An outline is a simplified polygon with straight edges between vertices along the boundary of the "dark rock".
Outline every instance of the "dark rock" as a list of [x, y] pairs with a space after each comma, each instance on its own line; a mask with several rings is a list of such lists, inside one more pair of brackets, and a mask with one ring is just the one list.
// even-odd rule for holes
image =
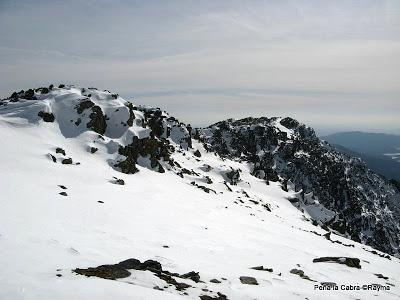
[[332, 262], [340, 264], [344, 264], [350, 267], [361, 269], [360, 261], [358, 258], [342, 257], [322, 257], [313, 259], [314, 264], [315, 263], [320, 262]]
[[58, 185], [60, 188], [65, 190], [66, 189], [68, 188], [63, 185]]
[[193, 154], [195, 155], [193, 156], [200, 157], [201, 157], [201, 154], [199, 150], [196, 150]]
[[92, 100], [87, 99], [81, 102], [75, 107], [78, 113], [81, 114], [83, 113], [83, 111], [92, 107], [96, 105], [91, 101]]
[[45, 111], [40, 111], [38, 114], [38, 116], [42, 118], [44, 122], [54, 122], [55, 118], [53, 114], [54, 113], [43, 112]]
[[112, 177], [115, 179], [111, 182], [118, 185], [125, 185], [125, 181], [122, 179], [118, 179], [120, 178]]
[[242, 276], [239, 278], [242, 284], [254, 285], [258, 285], [258, 284], [257, 280], [253, 277], [246, 276]]
[[219, 292], [218, 291], [217, 296], [201, 295], [199, 296], [201, 300], [228, 300], [227, 296]]
[[41, 87], [43, 88], [39, 88], [39, 91], [42, 93], [40, 94], [45, 94], [49, 93], [49, 89], [46, 87]]
[[49, 153], [49, 155], [53, 162], [56, 163], [57, 161], [56, 157], [53, 155]]
[[133, 104], [129, 102], [127, 105], [127, 106], [129, 110], [129, 117], [127, 121], [128, 126], [133, 126], [133, 120], [135, 119], [134, 108]]
[[289, 117], [287, 117], [283, 119], [280, 122], [280, 124], [289, 129], [293, 129], [297, 127], [298, 125], [299, 127], [299, 122], [296, 120]]
[[63, 196], [67, 196], [67, 193], [65, 192], [60, 192], [59, 194]]
[[375, 275], [379, 278], [387, 280], [388, 278], [389, 280], [389, 278], [381, 274], [373, 274]]
[[201, 185], [199, 185], [196, 183], [194, 182], [196, 181], [192, 181], [191, 184], [197, 187], [207, 193], [214, 192], [212, 193], [216, 194], [218, 193], [214, 190]]
[[90, 152], [93, 154], [98, 151], [98, 148], [94, 147], [90, 147]]
[[59, 153], [65, 156], [66, 154], [65, 150], [61, 148], [57, 147], [56, 149], [56, 153]]
[[68, 159], [64, 159], [62, 160], [62, 164], [72, 164], [72, 159], [70, 158], [66, 158]]
[[25, 94], [20, 97], [27, 100], [37, 100], [37, 98], [36, 97], [33, 89], [30, 89], [28, 90], [24, 93]]
[[123, 173], [129, 174], [133, 174], [138, 172], [136, 165], [139, 155], [145, 157], [149, 155], [152, 169], [157, 167], [158, 172], [163, 173], [165, 171], [159, 162], [160, 158], [165, 161], [169, 161], [173, 148], [167, 140], [160, 140], [154, 137], [150, 137], [141, 139], [134, 137], [132, 143], [124, 147], [120, 146], [118, 151], [120, 155], [127, 157], [124, 161], [118, 162], [115, 166], [120, 168]]
[[163, 280], [169, 284], [174, 285], [176, 289], [176, 290], [181, 291], [186, 289], [192, 286], [189, 286], [191, 285], [185, 283], [179, 282], [178, 282], [173, 278], [170, 275], [159, 272], [156, 276]]
[[265, 268], [262, 266], [258, 266], [254, 267], [249, 268], [251, 269], [260, 271], [264, 271], [273, 272], [273, 269], [271, 268]]
[[129, 277], [131, 274], [130, 272], [122, 268], [117, 265], [103, 265], [93, 268], [82, 269], [78, 268], [73, 270], [75, 273], [89, 277], [93, 276], [106, 279], [114, 280], [116, 279]]
[[222, 282], [217, 279], [211, 279], [210, 282], [218, 284]]
[[200, 276], [198, 272], [190, 271], [192, 272], [190, 272], [183, 274], [180, 276], [181, 278], [190, 279], [197, 283], [200, 282]]
[[238, 185], [237, 184], [240, 180], [240, 172], [241, 171], [232, 169], [231, 171], [227, 172], [226, 171], [226, 175], [230, 181], [230, 184], [234, 185]]
[[103, 201], [99, 200], [99, 201], [96, 202], [100, 203], [105, 203]]
[[290, 272], [291, 274], [295, 274], [299, 276], [303, 279], [311, 281], [315, 281], [313, 280], [311, 280], [307, 275], [306, 276], [303, 270], [297, 269], [293, 269]]
[[131, 269], [140, 270], [142, 269], [141, 265], [142, 266], [141, 262], [139, 260], [132, 258], [125, 260], [117, 264], [120, 267], [124, 269]]
[[160, 263], [158, 261], [152, 260], [147, 260], [141, 264], [141, 269], [143, 270], [147, 270], [158, 273], [162, 271], [162, 267]]
[[330, 235], [331, 237], [331, 232], [329, 232], [323, 235], [327, 240], [331, 240]]
[[57, 87], [60, 88], [65, 88], [65, 85], [63, 84], [61, 84]]
[[57, 277], [62, 277], [62, 274], [56, 274]]

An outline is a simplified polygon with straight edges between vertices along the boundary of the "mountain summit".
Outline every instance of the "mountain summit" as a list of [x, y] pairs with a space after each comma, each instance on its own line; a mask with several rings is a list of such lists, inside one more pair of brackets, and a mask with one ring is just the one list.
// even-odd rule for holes
[[[400, 192], [389, 181], [373, 172], [359, 159], [337, 152], [327, 143], [317, 138], [313, 130], [291, 118], [250, 118], [222, 121], [205, 128], [194, 128], [181, 122], [160, 109], [138, 105], [108, 91], [62, 85], [19, 91], [0, 101], [0, 136], [3, 143], [0, 152], [1, 165], [0, 264], [9, 272], [2, 280], [1, 299], [91, 299], [105, 294], [122, 299], [235, 299], [291, 298], [297, 296], [304, 298], [318, 297], [335, 299], [383, 296], [389, 299], [399, 297]], [[366, 290], [342, 287], [370, 285]]]

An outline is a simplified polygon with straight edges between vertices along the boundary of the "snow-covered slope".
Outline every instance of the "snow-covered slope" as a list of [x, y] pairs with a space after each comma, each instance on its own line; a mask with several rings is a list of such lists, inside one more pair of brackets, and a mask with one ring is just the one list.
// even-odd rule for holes
[[[222, 157], [194, 138], [201, 135], [161, 110], [137, 106], [109, 92], [67, 86], [20, 93], [0, 103], [0, 138], [3, 142], [0, 152], [0, 299], [280, 299], [368, 299], [373, 298], [396, 299], [400, 298], [399, 259], [343, 237], [314, 225], [309, 210], [303, 212], [291, 203], [298, 193], [291, 189], [282, 189], [281, 183], [254, 176], [254, 165], [246, 159]], [[337, 290], [319, 290], [323, 283], [337, 283]], [[341, 290], [345, 287], [371, 285], [368, 290]], [[320, 257], [333, 257], [334, 262], [312, 262]], [[139, 259], [141, 264], [134, 260], [115, 265], [130, 258]], [[105, 264], [109, 266], [94, 269], [86, 269]]]

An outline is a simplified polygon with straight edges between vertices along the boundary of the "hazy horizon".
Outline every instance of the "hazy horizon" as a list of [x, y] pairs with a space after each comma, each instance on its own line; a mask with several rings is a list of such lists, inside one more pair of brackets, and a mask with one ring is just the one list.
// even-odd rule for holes
[[0, 7], [0, 97], [5, 97], [15, 90], [62, 83], [110, 90], [138, 103], [161, 107], [180, 119], [195, 126], [204, 126], [223, 119], [251, 116], [290, 116], [315, 128], [320, 135], [343, 131], [355, 130], [400, 134], [400, 1], [254, 1], [246, 3], [239, 1], [123, 1], [95, 0], [85, 1], [17, 1], [1, 0]]

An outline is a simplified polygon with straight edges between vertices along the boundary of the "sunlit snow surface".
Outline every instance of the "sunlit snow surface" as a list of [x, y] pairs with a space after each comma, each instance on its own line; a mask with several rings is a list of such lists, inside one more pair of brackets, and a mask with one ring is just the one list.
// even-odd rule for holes
[[[311, 232], [327, 233], [314, 225], [286, 199], [293, 197], [293, 192], [284, 193], [278, 184], [265, 182], [250, 175], [248, 165], [223, 159], [207, 152], [194, 140], [193, 149], [173, 153], [173, 158], [184, 167], [201, 175], [180, 177], [172, 170], [162, 174], [138, 165], [139, 173], [132, 175], [121, 174], [109, 164], [118, 157], [113, 143], [128, 144], [133, 136], [143, 134], [144, 129], [135, 125], [127, 129], [119, 128], [118, 120], [128, 118], [123, 98], [113, 99], [105, 92], [91, 91], [93, 101], [103, 109], [116, 125], [108, 127], [103, 140], [83, 126], [76, 126], [69, 120], [76, 117], [72, 108], [81, 95], [78, 89], [55, 89], [46, 100], [18, 102], [6, 107], [0, 107], [0, 166], [0, 299], [199, 299], [199, 294], [215, 295], [220, 292], [233, 299], [400, 299], [400, 261], [393, 257], [389, 260], [367, 252], [371, 248], [332, 234], [331, 239], [355, 246], [350, 248], [333, 242]], [[71, 272], [74, 268], [116, 263], [131, 257], [142, 260], [154, 259], [162, 263], [164, 269], [182, 274], [193, 270], [199, 272], [203, 284], [179, 279], [192, 285], [185, 295], [171, 287], [163, 291], [153, 290], [154, 285], [164, 285], [153, 273], [133, 270], [130, 277], [115, 281], [78, 275]], [[314, 285], [321, 282], [334, 282], [338, 284], [392, 284], [389, 291], [314, 291]], [[322, 256], [355, 257], [361, 260], [361, 270], [334, 263], [312, 263], [313, 258]], [[231, 167], [242, 169], [241, 181], [229, 191], [223, 183], [222, 173]], [[78, 165], [65, 165], [53, 162], [49, 157], [49, 152], [61, 159], [61, 154], [55, 154], [55, 147], [61, 147]], [[36, 116], [39, 110], [53, 111], [57, 117], [55, 123], [44, 123]], [[206, 193], [189, 183], [193, 181], [204, 186], [203, 176], [209, 176], [214, 183], [206, 185], [218, 193]], [[243, 285], [239, 279], [240, 275], [256, 277], [259, 285]], [[315, 283], [289, 272], [293, 268], [302, 269]], [[272, 273], [248, 269], [260, 265], [274, 269]], [[125, 185], [116, 185], [109, 182], [115, 177], [125, 180]], [[242, 195], [244, 191], [260, 203], [255, 204]], [[58, 185], [66, 186], [67, 197], [59, 195], [63, 190]], [[100, 149], [92, 155], [87, 149], [94, 146]], [[271, 213], [262, 207], [263, 202], [271, 207]], [[201, 158], [193, 156], [194, 150], [200, 150]], [[221, 280], [221, 284], [209, 283], [213, 278]], [[383, 274], [388, 280], [378, 278], [375, 273]], [[115, 107], [121, 107], [119, 114], [115, 113]], [[201, 289], [213, 291], [207, 294]]]

